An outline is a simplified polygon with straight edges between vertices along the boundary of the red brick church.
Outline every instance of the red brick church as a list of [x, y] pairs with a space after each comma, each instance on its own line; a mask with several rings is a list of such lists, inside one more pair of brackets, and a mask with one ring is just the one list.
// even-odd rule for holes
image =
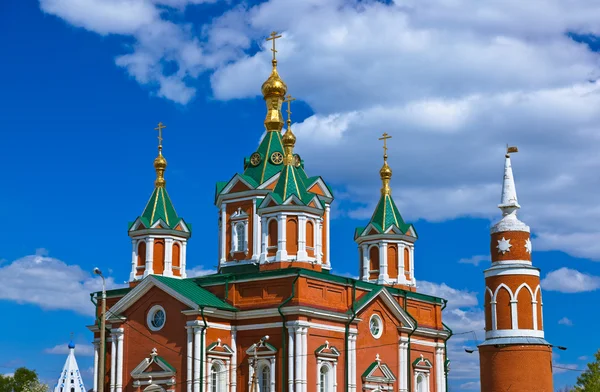
[[[154, 391], [217, 392], [255, 391], [259, 392], [358, 391], [381, 392], [447, 392], [448, 360], [446, 343], [452, 333], [441, 321], [446, 300], [417, 292], [414, 249], [417, 236], [415, 228], [403, 219], [393, 199], [390, 184], [392, 171], [387, 162], [386, 133], [383, 137], [384, 159], [380, 173], [382, 184], [379, 200], [371, 219], [355, 231], [358, 256], [358, 280], [330, 273], [336, 257], [330, 253], [330, 207], [335, 197], [323, 178], [305, 170], [310, 168], [294, 150], [296, 140], [290, 120], [292, 98], [287, 93], [287, 87], [279, 75], [274, 54], [272, 72], [261, 88], [266, 103], [265, 134], [256, 151], [250, 150], [240, 170], [227, 181], [216, 183], [215, 204], [218, 209], [219, 261], [217, 274], [187, 278], [186, 269], [199, 261], [187, 260], [186, 251], [192, 232], [190, 224], [177, 213], [166, 189], [165, 172], [168, 163], [162, 154], [162, 137], [154, 164], [156, 172], [155, 188], [142, 214], [130, 224], [128, 233], [132, 241], [130, 287], [107, 291], [107, 341], [105, 374], [99, 374], [99, 328], [91, 325], [96, 345], [94, 392], [102, 382], [105, 392], [150, 392]], [[517, 338], [520, 331], [501, 331], [511, 318], [486, 297], [489, 338]], [[492, 345], [481, 347], [482, 360], [490, 367], [506, 368], [515, 356], [496, 348]], [[526, 234], [503, 235], [522, 249], [512, 252], [529, 261], [523, 249]], [[526, 329], [532, 336], [541, 337], [541, 310]], [[524, 260], [513, 272], [513, 280], [534, 272]], [[488, 287], [495, 288], [494, 276], [508, 276], [502, 272], [489, 272]], [[504, 364], [497, 361], [493, 350], [506, 357]], [[287, 125], [284, 132], [283, 105], [287, 105]], [[511, 259], [504, 246], [501, 259]], [[522, 312], [521, 304], [510, 306]], [[493, 271], [511, 268], [508, 264]], [[503, 234], [493, 234], [495, 241]]]

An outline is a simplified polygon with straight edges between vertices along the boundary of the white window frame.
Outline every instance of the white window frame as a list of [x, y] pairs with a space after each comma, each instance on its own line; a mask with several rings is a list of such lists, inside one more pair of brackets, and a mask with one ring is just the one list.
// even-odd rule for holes
[[[430, 391], [429, 387], [430, 383], [429, 376], [429, 371], [421, 370], [415, 370], [414, 374], [414, 378], [415, 392], [428, 392]], [[425, 387], [424, 391], [419, 390], [418, 380], [419, 376], [423, 376], [425, 383]]]
[[[158, 331], [162, 329], [166, 323], [166, 312], [164, 308], [162, 306], [158, 305], [153, 305], [148, 312], [147, 317], [147, 324], [148, 328], [152, 331]], [[163, 323], [160, 327], [156, 327], [152, 324], [152, 320], [157, 312], [162, 310], [164, 315], [164, 319]]]
[[337, 361], [330, 359], [319, 358], [317, 362], [317, 387], [316, 392], [321, 392], [321, 372], [323, 368], [327, 369], [326, 381], [327, 385], [323, 389], [324, 392], [334, 392], [337, 388], [336, 375], [337, 365]]
[[[231, 247], [230, 254], [233, 255], [233, 253], [244, 252], [247, 256], [248, 252], [248, 236], [249, 216], [239, 207], [235, 213], [231, 215], [230, 219], [231, 225]], [[239, 247], [238, 234], [238, 227], [243, 226], [243, 232], [244, 236], [242, 248]]]
[[207, 391], [212, 392], [213, 384], [213, 366], [219, 369], [216, 376], [218, 384], [217, 387], [216, 392], [226, 392], [228, 388], [228, 381], [227, 383], [229, 373], [227, 365], [223, 360], [214, 359], [210, 361], [208, 382], [208, 386]]
[[[375, 313], [370, 317], [369, 322], [369, 330], [371, 334], [375, 339], [379, 339], [383, 334], [384, 327], [382, 318], [377, 314]], [[379, 324], [379, 332], [375, 335], [371, 330], [371, 323], [373, 319], [377, 320]]]

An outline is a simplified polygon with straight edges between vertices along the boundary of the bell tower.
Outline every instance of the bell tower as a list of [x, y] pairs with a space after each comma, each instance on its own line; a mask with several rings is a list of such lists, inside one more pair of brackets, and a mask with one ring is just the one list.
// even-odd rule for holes
[[158, 155], [154, 161], [154, 166], [156, 173], [155, 188], [142, 214], [130, 225], [128, 233], [132, 241], [132, 252], [130, 282], [134, 282], [153, 274], [174, 277], [186, 278], [186, 253], [187, 241], [191, 235], [190, 226], [181, 218], [177, 214], [166, 189], [166, 182], [164, 174], [168, 163], [162, 154], [162, 130], [167, 127], [160, 122], [156, 129], [159, 135]]
[[480, 361], [481, 391], [498, 392], [510, 390], [525, 392], [553, 392], [551, 345], [545, 340], [543, 328], [542, 295], [540, 284], [540, 270], [532, 265], [531, 254], [530, 228], [516, 217], [519, 207], [511, 163], [510, 154], [518, 151], [516, 147], [509, 147], [505, 156], [504, 176], [500, 207], [503, 217], [491, 229], [491, 240], [490, 247], [492, 266], [484, 271], [485, 281], [485, 340], [479, 347]]
[[385, 133], [380, 139], [384, 141], [384, 162], [380, 172], [382, 184], [380, 199], [369, 223], [366, 227], [356, 229], [355, 240], [358, 246], [360, 271], [359, 275], [361, 280], [382, 284], [407, 286], [408, 289], [414, 291], [416, 287], [416, 281], [414, 275], [414, 244], [417, 239], [417, 234], [412, 224], [405, 223], [392, 197], [390, 182], [392, 175], [392, 171], [387, 162], [387, 140], [392, 137]]

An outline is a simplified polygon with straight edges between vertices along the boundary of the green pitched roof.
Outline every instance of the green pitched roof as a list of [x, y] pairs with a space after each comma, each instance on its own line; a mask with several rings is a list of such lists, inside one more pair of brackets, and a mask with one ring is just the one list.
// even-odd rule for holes
[[412, 225], [404, 222], [404, 221], [392, 197], [388, 194], [383, 194], [380, 199], [369, 223], [379, 231], [382, 233], [388, 230], [393, 224], [404, 234], [406, 234]]
[[273, 191], [274, 194], [278, 195], [281, 199], [283, 201], [287, 200], [291, 195], [296, 195], [300, 200], [306, 204], [313, 198], [309, 193], [304, 182], [299, 169], [292, 165], [285, 165], [281, 173], [277, 183]]
[[150, 227], [160, 219], [161, 219], [171, 228], [175, 228], [177, 224], [181, 221], [176, 212], [168, 194], [164, 187], [156, 187], [153, 192], [140, 218], [147, 227]]
[[172, 278], [156, 275], [152, 275], [153, 278], [164, 284], [195, 303], [201, 307], [203, 306], [232, 311], [237, 311], [236, 308], [220, 299], [208, 291], [197, 285], [194, 280], [188, 279], [182, 279]]
[[277, 165], [272, 163], [270, 158], [273, 153], [276, 152], [283, 154], [283, 150], [281, 133], [276, 131], [269, 131], [262, 140], [256, 152], [262, 156], [259, 164], [255, 166], [249, 163], [245, 169], [243, 174], [253, 179], [258, 185], [263, 183], [277, 173], [282, 170], [283, 166], [282, 164]]

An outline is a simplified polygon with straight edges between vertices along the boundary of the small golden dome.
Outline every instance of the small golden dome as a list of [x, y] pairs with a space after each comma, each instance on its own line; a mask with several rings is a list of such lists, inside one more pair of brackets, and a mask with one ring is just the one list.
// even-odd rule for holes
[[264, 98], [275, 96], [280, 97], [284, 97], [287, 91], [287, 87], [278, 74], [276, 66], [276, 60], [274, 60], [273, 65], [273, 69], [269, 77], [263, 84], [261, 90]]
[[284, 134], [282, 138], [282, 144], [285, 146], [294, 146], [296, 141], [296, 137], [293, 133], [289, 127], [288, 128], [288, 129]]
[[380, 175], [382, 180], [384, 179], [388, 179], [389, 180], [392, 176], [392, 171], [388, 164], [387, 165], [387, 161], [385, 161], [383, 166], [380, 171]]
[[163, 170], [165, 169], [167, 165], [167, 161], [166, 160], [162, 155], [163, 154], [159, 154], [159, 155], [154, 161], [154, 166], [156, 170]]
[[167, 165], [167, 161], [162, 155], [161, 151], [162, 147], [159, 147], [159, 155], [155, 158], [154, 163], [156, 174], [155, 187], [165, 187], [166, 183], [164, 177], [164, 173]]

